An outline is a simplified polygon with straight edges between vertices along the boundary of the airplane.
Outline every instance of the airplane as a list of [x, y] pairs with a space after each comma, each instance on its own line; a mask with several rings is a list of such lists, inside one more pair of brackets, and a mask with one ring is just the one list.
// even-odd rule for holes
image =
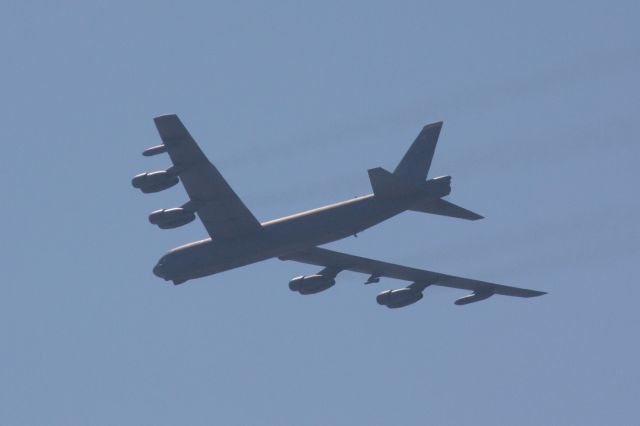
[[273, 258], [298, 262], [322, 267], [318, 273], [293, 278], [289, 283], [290, 290], [305, 295], [319, 293], [333, 286], [340, 271], [350, 271], [367, 274], [366, 284], [378, 283], [382, 277], [411, 282], [406, 287], [384, 291], [376, 296], [377, 303], [390, 308], [401, 308], [422, 300], [425, 288], [434, 285], [467, 290], [472, 292], [454, 301], [456, 305], [464, 305], [486, 299], [495, 294], [527, 298], [547, 294], [540, 291], [502, 285], [404, 266], [333, 251], [319, 246], [357, 234], [407, 210], [475, 221], [483, 217], [443, 199], [451, 193], [451, 176], [444, 176], [426, 179], [443, 123], [435, 122], [424, 127], [392, 173], [379, 166], [368, 170], [373, 193], [262, 223], [253, 215], [198, 146], [177, 115], [171, 114], [153, 118], [163, 144], [143, 150], [144, 157], [168, 153], [173, 165], [165, 170], [137, 174], [131, 184], [145, 193], [155, 193], [169, 188], [181, 181], [190, 199], [180, 207], [153, 211], [148, 221], [162, 229], [176, 228], [194, 221], [197, 214], [210, 237], [174, 248], [161, 257], [153, 269], [155, 275], [177, 285], [192, 279], [203, 277]]

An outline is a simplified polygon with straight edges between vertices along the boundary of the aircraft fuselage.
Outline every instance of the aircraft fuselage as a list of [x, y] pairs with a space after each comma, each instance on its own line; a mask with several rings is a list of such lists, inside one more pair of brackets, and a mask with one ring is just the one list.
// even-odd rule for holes
[[210, 238], [184, 245], [173, 249], [161, 258], [154, 269], [154, 273], [160, 277], [178, 284], [187, 280], [214, 274], [289, 253], [324, 244], [357, 234], [406, 210], [415, 199], [413, 197], [387, 198], [381, 199], [373, 194], [369, 194], [334, 204], [273, 220], [262, 223], [262, 229], [258, 232], [230, 239]]

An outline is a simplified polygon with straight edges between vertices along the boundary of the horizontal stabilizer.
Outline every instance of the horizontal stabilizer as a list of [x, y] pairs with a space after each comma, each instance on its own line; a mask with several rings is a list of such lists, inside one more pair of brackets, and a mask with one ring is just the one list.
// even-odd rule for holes
[[420, 203], [412, 207], [410, 210], [415, 211], [463, 219], [470, 220], [475, 220], [482, 219], [483, 216], [449, 202], [442, 199], [437, 199], [435, 200], [428, 200]]

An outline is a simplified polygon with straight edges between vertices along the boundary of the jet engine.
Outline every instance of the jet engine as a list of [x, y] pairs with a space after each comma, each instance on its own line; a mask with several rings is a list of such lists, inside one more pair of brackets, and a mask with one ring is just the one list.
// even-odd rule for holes
[[165, 170], [161, 171], [149, 172], [136, 175], [132, 180], [132, 186], [139, 189], [144, 193], [152, 193], [161, 191], [169, 188], [177, 184], [179, 180], [175, 174]]
[[320, 274], [314, 274], [316, 275], [304, 276], [300, 276], [292, 279], [289, 283], [290, 290], [299, 292], [302, 295], [314, 294], [328, 289], [334, 285], [335, 281], [334, 277]]
[[189, 223], [195, 219], [195, 214], [191, 211], [181, 208], [172, 208], [168, 209], [163, 209], [152, 212], [149, 216], [149, 222], [156, 225], [162, 229], [170, 229], [182, 226]]
[[393, 290], [388, 290], [378, 294], [376, 298], [378, 304], [386, 306], [389, 308], [398, 308], [407, 306], [416, 302], [422, 299], [423, 295], [421, 291], [407, 287]]

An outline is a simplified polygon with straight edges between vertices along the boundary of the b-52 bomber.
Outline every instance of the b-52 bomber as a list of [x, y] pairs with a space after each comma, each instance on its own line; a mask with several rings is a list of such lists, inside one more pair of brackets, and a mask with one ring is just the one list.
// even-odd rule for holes
[[235, 193], [213, 164], [209, 161], [176, 115], [163, 115], [153, 119], [163, 143], [147, 149], [142, 154], [148, 156], [168, 153], [173, 165], [165, 170], [139, 174], [133, 178], [132, 185], [145, 193], [159, 192], [175, 185], [181, 181], [189, 197], [188, 201], [180, 207], [158, 210], [150, 214], [149, 221], [162, 229], [176, 228], [191, 222], [197, 215], [209, 234], [209, 238], [176, 247], [160, 258], [153, 270], [154, 275], [176, 284], [272, 258], [300, 262], [322, 267], [318, 273], [293, 278], [289, 283], [289, 289], [303, 295], [315, 294], [333, 287], [337, 275], [343, 270], [368, 274], [365, 284], [378, 283], [383, 276], [409, 282], [407, 287], [385, 291], [377, 295], [377, 302], [389, 308], [400, 308], [420, 301], [427, 286], [435, 285], [467, 290], [472, 292], [456, 300], [454, 304], [463, 305], [482, 300], [495, 294], [520, 297], [541, 296], [544, 292], [508, 286], [398, 265], [334, 251], [319, 246], [359, 233], [400, 213], [409, 210], [469, 220], [482, 219], [479, 215], [443, 199], [451, 192], [451, 176], [426, 179], [443, 122], [432, 123], [424, 127], [393, 172], [378, 167], [368, 170], [373, 193], [300, 213], [260, 223]]

